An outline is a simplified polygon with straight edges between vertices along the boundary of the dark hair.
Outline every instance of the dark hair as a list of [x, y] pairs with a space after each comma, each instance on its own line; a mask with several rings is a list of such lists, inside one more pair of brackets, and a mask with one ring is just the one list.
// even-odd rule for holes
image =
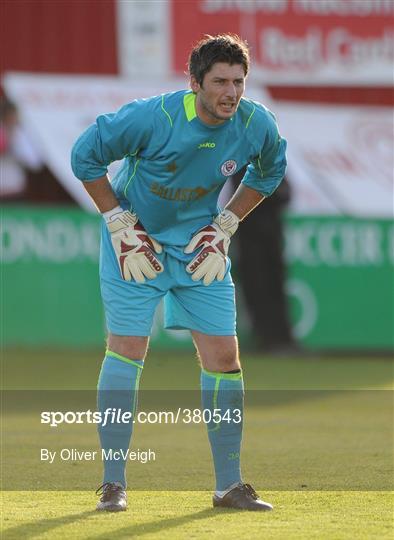
[[248, 74], [250, 61], [248, 43], [235, 34], [221, 34], [216, 36], [206, 35], [196, 44], [191, 51], [189, 56], [188, 63], [189, 74], [195, 77], [197, 82], [202, 85], [205, 74], [209, 72], [214, 64], [218, 62], [224, 62], [231, 65], [236, 64], [242, 64], [244, 69], [245, 76]]

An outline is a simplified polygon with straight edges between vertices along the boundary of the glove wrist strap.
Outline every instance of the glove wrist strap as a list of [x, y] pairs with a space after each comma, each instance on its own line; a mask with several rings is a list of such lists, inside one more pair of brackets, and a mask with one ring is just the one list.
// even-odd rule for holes
[[120, 206], [115, 208], [110, 211], [103, 213], [104, 218], [108, 229], [111, 234], [116, 233], [124, 229], [132, 227], [137, 223], [138, 219], [135, 213], [133, 213], [127, 210], [123, 210]]
[[231, 210], [225, 209], [215, 218], [214, 222], [230, 237], [235, 233], [238, 227], [240, 219]]
[[123, 212], [124, 210], [120, 207], [122, 206], [118, 206], [110, 210], [102, 213], [102, 214], [107, 224], [111, 221], [115, 215]]

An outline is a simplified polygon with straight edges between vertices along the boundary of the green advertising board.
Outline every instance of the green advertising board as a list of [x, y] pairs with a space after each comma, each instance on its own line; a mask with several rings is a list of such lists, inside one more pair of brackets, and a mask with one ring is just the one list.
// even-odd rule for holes
[[[286, 220], [286, 256], [288, 263], [287, 291], [295, 333], [307, 347], [319, 349], [394, 349], [394, 289], [393, 284], [394, 248], [394, 224], [390, 220], [341, 217], [310, 217], [288, 216]], [[105, 338], [105, 324], [100, 297], [98, 273], [99, 241], [99, 216], [86, 213], [80, 209], [55, 207], [15, 207], [3, 206], [1, 226], [2, 340], [4, 346], [62, 346], [83, 347], [102, 346]], [[179, 348], [192, 346], [188, 332], [165, 331], [162, 327], [162, 311], [159, 307], [153, 329], [152, 346]], [[239, 316], [241, 336], [248, 333], [247, 317]], [[243, 310], [241, 297], [239, 306]]]
[[287, 221], [286, 242], [286, 256], [289, 267], [289, 280], [287, 284], [295, 332], [305, 345], [314, 348], [341, 349], [394, 349], [394, 225], [391, 220], [336, 217], [289, 217]]
[[99, 283], [97, 267], [99, 248], [99, 224], [97, 216], [88, 214], [78, 209], [67, 210], [62, 208], [7, 208], [2, 208], [2, 255], [1, 260], [2, 290], [2, 332], [5, 345], [49, 346], [60, 345], [93, 346], [104, 342], [104, 323], [99, 291]]

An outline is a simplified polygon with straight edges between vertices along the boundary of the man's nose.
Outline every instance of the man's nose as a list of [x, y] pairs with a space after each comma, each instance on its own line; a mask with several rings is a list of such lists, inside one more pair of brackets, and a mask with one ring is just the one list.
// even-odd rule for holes
[[236, 86], [231, 82], [229, 82], [226, 88], [226, 96], [231, 98], [234, 99], [236, 98], [237, 94]]

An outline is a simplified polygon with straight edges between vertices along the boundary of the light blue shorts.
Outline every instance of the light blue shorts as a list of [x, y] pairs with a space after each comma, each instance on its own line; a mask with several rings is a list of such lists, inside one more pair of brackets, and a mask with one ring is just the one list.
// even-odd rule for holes
[[228, 259], [227, 270], [223, 281], [214, 281], [208, 286], [203, 286], [202, 281], [194, 282], [186, 271], [186, 266], [195, 254], [187, 257], [182, 253], [178, 258], [172, 254], [164, 252], [158, 256], [164, 266], [164, 271], [152, 280], [147, 280], [142, 285], [132, 281], [124, 281], [121, 277], [115, 254], [106, 227], [102, 226], [100, 264], [100, 284], [108, 331], [115, 335], [138, 336], [150, 336], [155, 311], [161, 299], [164, 298], [164, 326], [168, 329], [183, 329], [195, 330], [210, 335], [236, 335], [236, 315], [234, 286], [230, 272], [231, 263]]

